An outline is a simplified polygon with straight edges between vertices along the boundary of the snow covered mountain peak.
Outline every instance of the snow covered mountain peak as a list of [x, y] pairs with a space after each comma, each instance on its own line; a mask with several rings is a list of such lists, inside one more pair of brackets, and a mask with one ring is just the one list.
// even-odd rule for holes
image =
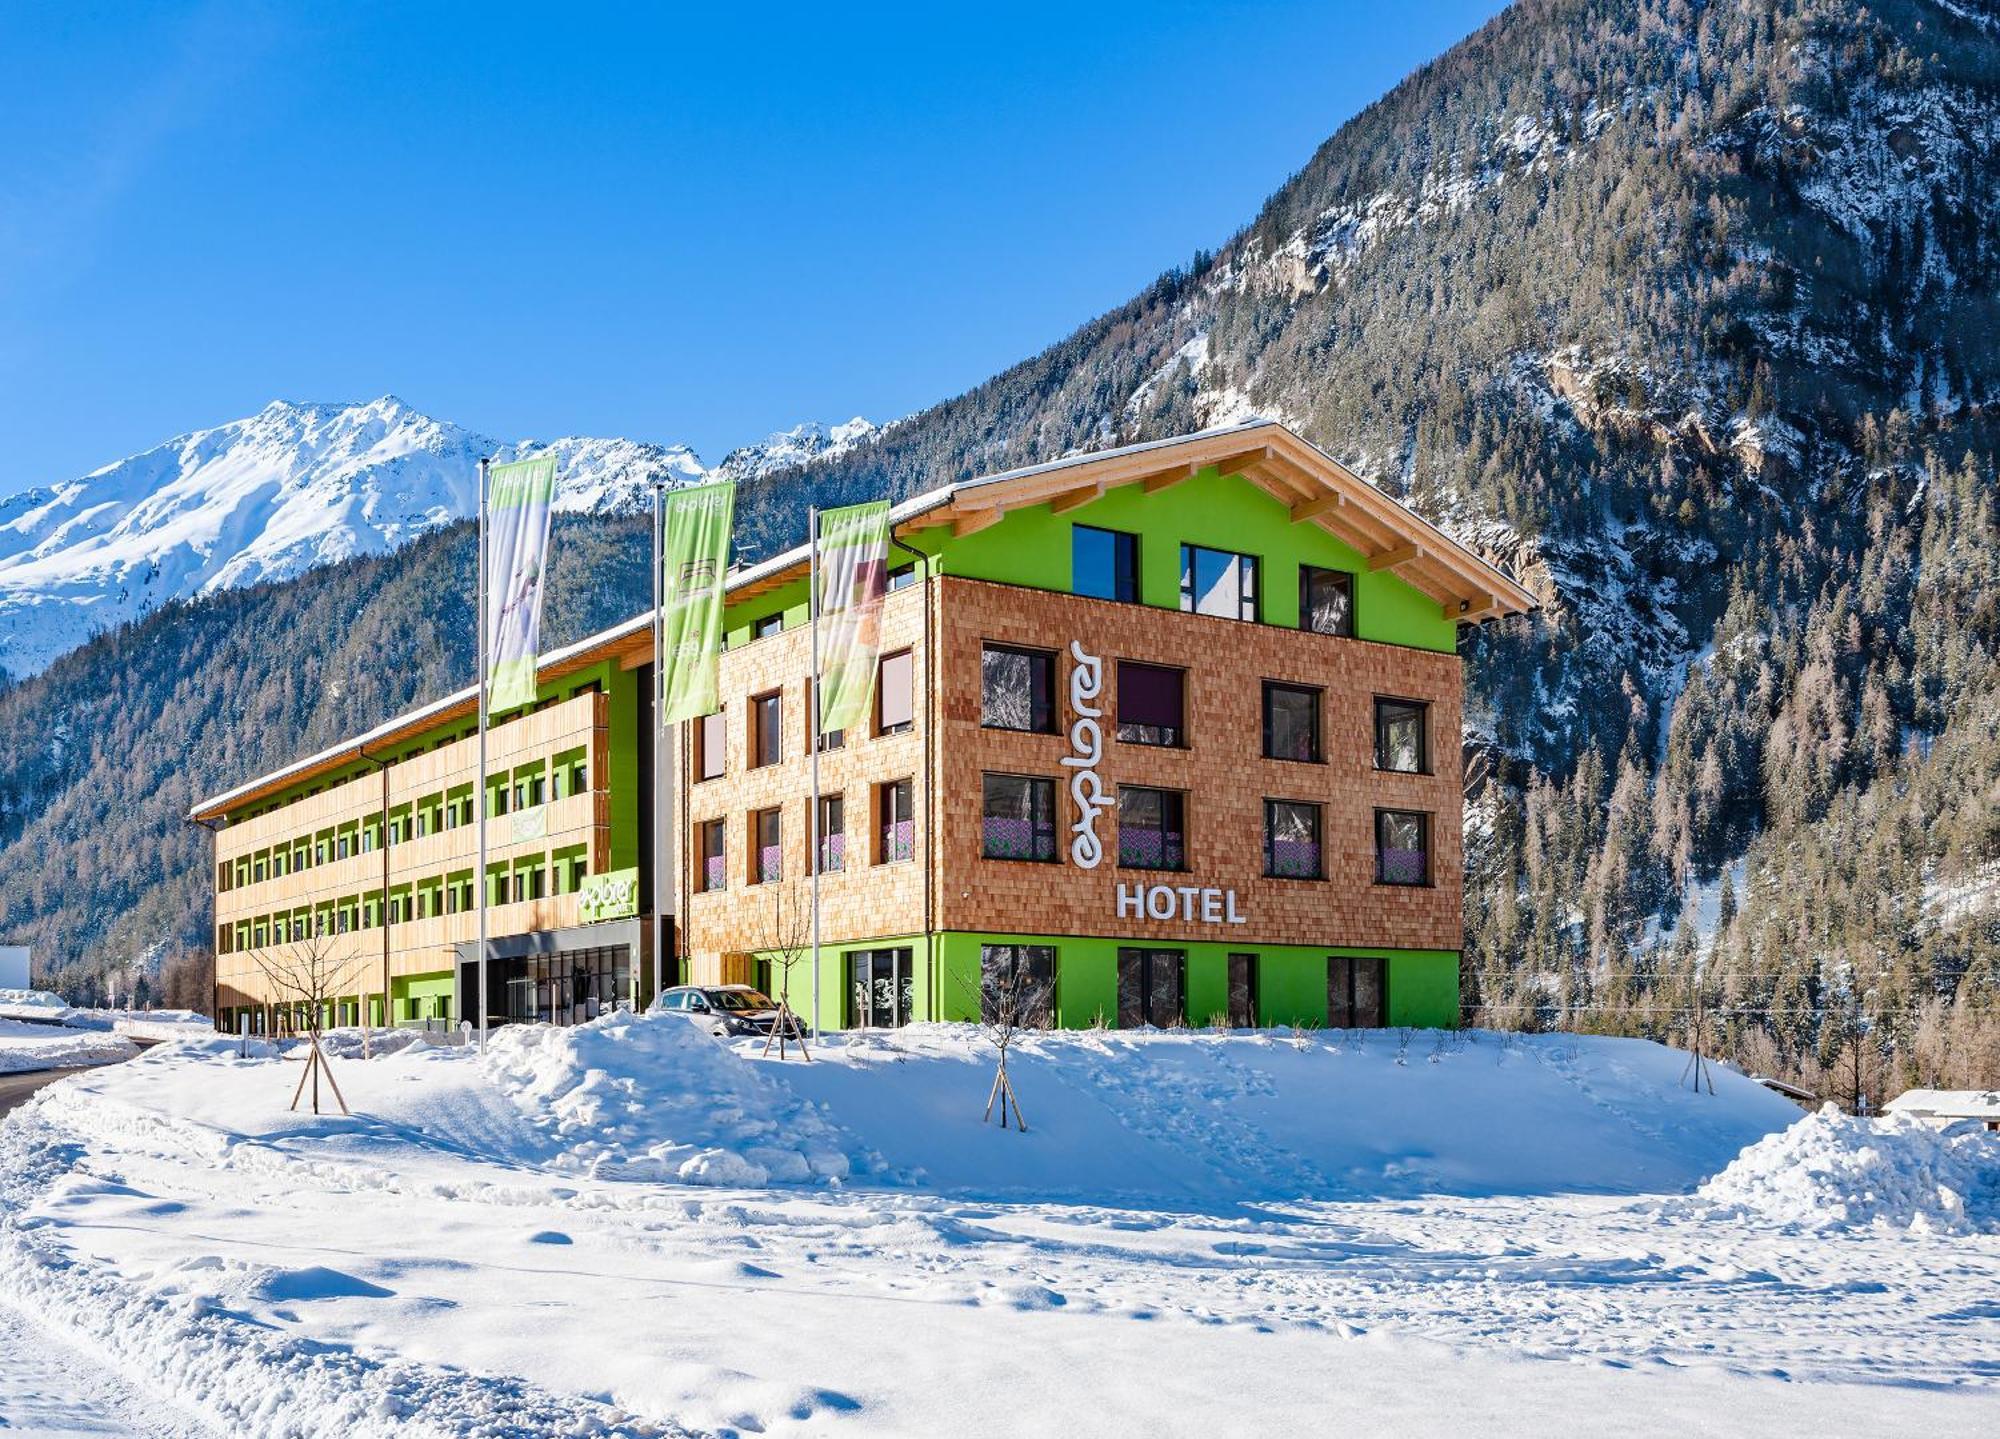
[[[678, 485], [703, 480], [712, 472], [688, 446], [583, 437], [502, 443], [424, 414], [391, 393], [360, 404], [273, 401], [253, 416], [183, 435], [78, 478], [0, 499], [0, 670], [22, 678], [97, 633], [174, 599], [294, 576], [317, 565], [390, 550], [476, 511], [478, 459], [510, 460], [549, 449], [558, 454], [561, 511], [603, 513], [640, 509], [657, 481]], [[860, 419], [832, 427], [806, 424], [733, 453], [713, 474], [740, 479], [863, 442], [877, 427]]]

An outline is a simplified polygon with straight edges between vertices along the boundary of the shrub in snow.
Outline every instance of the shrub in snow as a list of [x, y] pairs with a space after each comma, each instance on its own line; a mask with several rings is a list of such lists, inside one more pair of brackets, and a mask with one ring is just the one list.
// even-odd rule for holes
[[1886, 1227], [1959, 1233], [2000, 1232], [2000, 1137], [1971, 1124], [1940, 1128], [1903, 1115], [1874, 1119], [1850, 1117], [1829, 1106], [1750, 1146], [1698, 1191], [1699, 1199], [1736, 1215], [1819, 1232]]
[[554, 1163], [600, 1178], [750, 1186], [778, 1183], [836, 1182], [850, 1174], [852, 1144], [842, 1132], [746, 1061], [678, 1015], [615, 1013], [576, 1027], [507, 1025], [494, 1032], [482, 1061], [527, 1117], [558, 1145]]

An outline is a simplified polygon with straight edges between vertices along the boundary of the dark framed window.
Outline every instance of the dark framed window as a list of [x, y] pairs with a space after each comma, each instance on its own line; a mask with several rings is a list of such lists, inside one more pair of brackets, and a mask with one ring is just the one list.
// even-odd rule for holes
[[981, 946], [981, 1020], [985, 1023], [1028, 1029], [1046, 1029], [1053, 1025], [1056, 1012], [1056, 947], [1047, 945], [1019, 944], [990, 944]]
[[1305, 565], [1300, 566], [1300, 628], [1316, 633], [1352, 638], [1354, 632], [1354, 576], [1346, 572]]
[[877, 735], [904, 734], [913, 728], [914, 710], [913, 680], [914, 670], [912, 651], [904, 650], [881, 657], [877, 690]]
[[1427, 813], [1392, 810], [1377, 810], [1375, 815], [1377, 852], [1376, 883], [1384, 884], [1422, 886], [1430, 883], [1429, 847], [1430, 833], [1430, 817]]
[[1322, 691], [1317, 688], [1267, 681], [1263, 684], [1263, 740], [1265, 757], [1283, 760], [1314, 763], [1323, 762], [1321, 734]]
[[1185, 818], [1185, 795], [1178, 791], [1121, 785], [1118, 795], [1119, 829], [1119, 866], [1126, 868], [1180, 871], [1186, 869]]
[[1230, 953], [1227, 958], [1227, 1025], [1232, 1028], [1255, 1028], [1258, 1024], [1258, 956], [1253, 953]]
[[1317, 803], [1266, 799], [1265, 804], [1265, 874], [1270, 878], [1323, 879], [1325, 875], [1322, 841], [1322, 806]]
[[783, 759], [783, 692], [773, 692], [752, 698], [749, 705], [750, 732], [749, 736], [750, 768], [758, 768], [780, 763]]
[[1429, 706], [1424, 702], [1378, 697], [1375, 701], [1375, 766], [1382, 770], [1410, 773], [1428, 773], [1427, 718]]
[[725, 773], [726, 759], [726, 726], [723, 712], [719, 711], [703, 717], [697, 722], [697, 780], [707, 780], [720, 777]]
[[1185, 544], [1181, 548], [1181, 610], [1252, 622], [1258, 618], [1258, 562], [1255, 556]]
[[698, 877], [700, 890], [705, 893], [726, 889], [726, 822], [720, 818], [702, 823], [699, 832], [701, 867]]
[[914, 822], [913, 783], [909, 778], [877, 785], [878, 844], [876, 863], [893, 863], [914, 858]]
[[1379, 957], [1329, 956], [1327, 962], [1328, 984], [1328, 1027], [1333, 1028], [1381, 1028], [1387, 1023], [1387, 997], [1386, 960]]
[[845, 845], [845, 820], [844, 795], [827, 795], [820, 798], [818, 846], [818, 866], [821, 873], [837, 873], [844, 870]]
[[1136, 534], [1082, 525], [1072, 525], [1072, 590], [1076, 595], [1137, 603], [1140, 597], [1138, 539]]
[[983, 775], [982, 858], [1054, 862], [1058, 859], [1055, 820], [1055, 781], [1049, 778], [989, 773]]
[[1122, 660], [1117, 663], [1116, 737], [1122, 742], [1177, 747], [1186, 745], [1185, 671], [1175, 668]]
[[889, 570], [886, 585], [886, 591], [891, 593], [910, 586], [916, 582], [917, 576], [916, 565], [912, 562]]
[[750, 881], [755, 884], [772, 883], [783, 879], [782, 809], [774, 807], [754, 812], [751, 817]]
[[1135, 1028], [1148, 1025], [1163, 1029], [1185, 1024], [1186, 955], [1184, 950], [1131, 947], [1121, 947], [1118, 952], [1117, 975], [1118, 1027]]
[[988, 643], [981, 648], [981, 723], [983, 727], [1039, 733], [1056, 732], [1055, 697], [1055, 656], [1053, 652], [1007, 645]]
[[848, 952], [849, 984], [848, 1022], [852, 1028], [893, 1028], [909, 1024], [912, 1018], [914, 981], [911, 948], [901, 947], [852, 951]]
[[752, 623], [752, 637], [758, 639], [781, 633], [784, 627], [784, 614], [780, 612], [759, 618]]

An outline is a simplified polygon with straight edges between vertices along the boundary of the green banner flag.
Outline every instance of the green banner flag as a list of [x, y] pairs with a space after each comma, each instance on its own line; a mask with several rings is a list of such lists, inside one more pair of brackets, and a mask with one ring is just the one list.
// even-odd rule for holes
[[819, 513], [817, 542], [818, 590], [817, 598], [820, 713], [817, 727], [821, 734], [865, 726], [872, 701], [880, 644], [879, 621], [886, 584], [887, 554], [890, 530], [888, 502], [876, 501]]
[[660, 712], [662, 725], [712, 714], [718, 705], [718, 665], [721, 646], [724, 595], [736, 486], [731, 482], [676, 489], [665, 500], [661, 549], [662, 577]]
[[486, 501], [486, 609], [488, 710], [501, 711], [533, 703], [536, 697], [537, 653], [553, 499], [556, 485], [556, 458], [550, 455], [489, 467]]

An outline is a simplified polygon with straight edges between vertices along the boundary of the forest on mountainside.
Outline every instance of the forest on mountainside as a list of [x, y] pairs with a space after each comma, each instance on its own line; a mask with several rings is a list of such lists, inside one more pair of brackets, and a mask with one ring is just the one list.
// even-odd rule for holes
[[[1875, 1100], [1909, 1083], [2000, 1084], [2000, 550], [1994, 510], [2000, 351], [2000, 8], [1979, 0], [1523, 0], [1341, 128], [1242, 232], [1037, 356], [837, 457], [754, 479], [740, 502], [742, 544], [763, 554], [802, 536], [806, 506], [917, 490], [1063, 454], [1267, 413], [1287, 422], [1524, 579], [1545, 601], [1538, 616], [1467, 631], [1467, 1017], [1686, 1038], [1695, 1025], [1744, 1065]], [[162, 936], [199, 943], [199, 846], [164, 820], [198, 790], [250, 773], [464, 679], [463, 529], [386, 558], [180, 608], [83, 650], [0, 699], [0, 864], [18, 876], [0, 894], [0, 923], [86, 970]], [[552, 602], [552, 627], [568, 635], [644, 603], [627, 547], [599, 522], [565, 529], [566, 545], [606, 547]]]

